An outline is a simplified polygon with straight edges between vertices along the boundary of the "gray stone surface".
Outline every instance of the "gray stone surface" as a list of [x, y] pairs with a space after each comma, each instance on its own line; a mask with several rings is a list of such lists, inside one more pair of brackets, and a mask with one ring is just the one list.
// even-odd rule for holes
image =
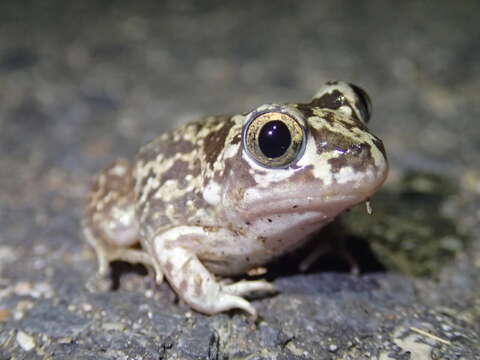
[[[479, 1], [293, 1], [163, 1], [105, 1], [101, 2], [23, 1], [0, 1], [0, 359], [480, 359], [480, 125]], [[82, 204], [90, 177], [118, 156], [132, 156], [139, 146], [163, 130], [200, 115], [244, 111], [264, 102], [301, 100], [311, 95], [320, 84], [329, 79], [349, 80], [367, 89], [374, 102], [373, 130], [384, 140], [391, 162], [391, 175], [381, 195], [373, 199], [374, 216], [368, 219], [369, 229], [346, 222], [360, 246], [353, 241], [352, 252], [364, 272], [357, 278], [345, 271], [341, 258], [327, 257], [308, 274], [299, 274], [291, 257], [271, 267], [270, 275], [282, 292], [276, 296], [253, 301], [262, 318], [254, 325], [240, 311], [209, 317], [194, 313], [179, 301], [167, 285], [156, 286], [141, 267], [114, 264], [114, 289], [92, 292], [86, 287], [96, 270], [95, 256], [78, 235]], [[437, 208], [426, 207], [454, 224], [441, 246], [451, 245], [448, 254], [435, 263], [438, 252], [434, 250], [427, 276], [414, 277], [402, 271], [416, 265], [406, 257], [392, 257], [400, 249], [367, 244], [371, 237], [382, 243], [382, 232], [375, 232], [375, 221], [380, 221], [388, 243], [400, 238], [407, 246], [424, 250], [416, 239], [436, 240], [435, 224], [405, 230], [404, 208], [412, 197], [443, 193], [443, 188], [424, 186], [424, 180], [417, 181], [413, 191], [402, 188], [406, 172], [418, 176], [430, 172], [454, 185], [455, 190], [444, 194]], [[372, 266], [371, 258], [380, 263], [384, 266]]]

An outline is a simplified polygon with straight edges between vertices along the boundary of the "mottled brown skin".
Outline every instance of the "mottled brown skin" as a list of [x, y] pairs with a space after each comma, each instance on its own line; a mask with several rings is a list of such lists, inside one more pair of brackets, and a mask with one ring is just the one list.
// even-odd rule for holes
[[[368, 99], [361, 89], [342, 82], [332, 82], [325, 85], [309, 103], [278, 105], [263, 105], [244, 115], [210, 117], [200, 121], [190, 123], [160, 136], [142, 148], [133, 165], [121, 159], [98, 176], [91, 190], [83, 224], [85, 236], [97, 253], [101, 273], [105, 273], [109, 262], [117, 259], [142, 263], [154, 269], [159, 283], [164, 275], [180, 297], [196, 310], [211, 314], [239, 307], [255, 317], [255, 308], [242, 297], [252, 291], [274, 291], [274, 287], [266, 281], [243, 281], [227, 285], [217, 281], [214, 275], [227, 276], [240, 274], [259, 267], [266, 262], [301, 245], [309, 236], [334, 219], [337, 214], [369, 198], [384, 181], [388, 169], [383, 143], [369, 132], [366, 125], [369, 116]], [[296, 139], [302, 140], [302, 146], [292, 147], [292, 158], [268, 159], [264, 154], [257, 158], [258, 146], [251, 148], [250, 141], [257, 141], [256, 133], [249, 133], [248, 138], [243, 135], [251, 129], [261, 129], [261, 125], [249, 126], [258, 119], [256, 114], [269, 114], [263, 119], [280, 119], [294, 125]]]
[[116, 260], [121, 260], [133, 262], [141, 262], [147, 265], [153, 265], [149, 257], [144, 251], [132, 248], [138, 243], [138, 222], [135, 216], [135, 201], [133, 189], [134, 181], [132, 168], [126, 159], [119, 159], [97, 176], [93, 183], [87, 199], [86, 215], [83, 220], [83, 227], [86, 240], [96, 249], [99, 265], [99, 272], [102, 276], [107, 273], [109, 262]]

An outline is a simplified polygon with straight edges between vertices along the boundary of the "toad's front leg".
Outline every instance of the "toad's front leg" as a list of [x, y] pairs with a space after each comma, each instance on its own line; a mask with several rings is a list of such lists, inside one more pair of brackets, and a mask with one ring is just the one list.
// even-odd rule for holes
[[246, 311], [255, 319], [257, 315], [255, 308], [246, 300], [242, 296], [254, 291], [276, 292], [274, 286], [266, 281], [262, 280], [254, 281], [241, 281], [231, 284], [223, 284], [217, 281], [214, 277], [202, 263], [191, 248], [184, 245], [194, 243], [196, 238], [202, 238], [204, 234], [202, 227], [181, 226], [171, 229], [156, 236], [153, 241], [154, 257], [171, 285], [179, 296], [194, 309], [202, 313], [213, 314], [236, 308]]

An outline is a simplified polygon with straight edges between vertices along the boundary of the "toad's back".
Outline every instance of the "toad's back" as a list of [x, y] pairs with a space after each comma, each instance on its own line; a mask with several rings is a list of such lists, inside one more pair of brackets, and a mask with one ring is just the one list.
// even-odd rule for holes
[[186, 224], [210, 227], [217, 226], [223, 221], [222, 214], [209, 200], [209, 193], [208, 188], [213, 179], [219, 182], [224, 174], [224, 165], [223, 161], [224, 151], [228, 147], [239, 143], [241, 124], [232, 117], [217, 116], [207, 118], [202, 121], [193, 122], [161, 135], [148, 144], [141, 148], [136, 160], [135, 173], [136, 214], [143, 231], [142, 237], [149, 237], [162, 228]]

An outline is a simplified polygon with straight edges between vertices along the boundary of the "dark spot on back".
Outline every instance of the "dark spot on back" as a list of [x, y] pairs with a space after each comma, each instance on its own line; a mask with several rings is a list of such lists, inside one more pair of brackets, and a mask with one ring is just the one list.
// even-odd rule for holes
[[162, 184], [166, 181], [170, 179], [178, 180], [180, 188], [184, 188], [189, 185], [186, 180], [186, 174], [190, 174], [195, 177], [197, 176], [200, 170], [198, 165], [193, 170], [189, 170], [189, 163], [180, 159], [177, 159], [172, 166], [165, 172], [161, 176], [161, 182]]
[[173, 154], [173, 152], [184, 153], [184, 154], [192, 152], [194, 149], [194, 143], [193, 145], [190, 141], [180, 140], [177, 142], [173, 142], [172, 144], [172, 148], [169, 148], [169, 149]]
[[204, 150], [206, 157], [206, 161], [209, 165], [212, 168], [219, 155], [222, 151], [224, 147], [226, 137], [228, 136], [230, 130], [235, 124], [230, 117], [222, 116], [214, 123], [208, 123], [209, 126], [214, 126], [220, 122], [224, 122], [224, 125], [217, 131], [212, 131], [205, 137], [204, 142]]

